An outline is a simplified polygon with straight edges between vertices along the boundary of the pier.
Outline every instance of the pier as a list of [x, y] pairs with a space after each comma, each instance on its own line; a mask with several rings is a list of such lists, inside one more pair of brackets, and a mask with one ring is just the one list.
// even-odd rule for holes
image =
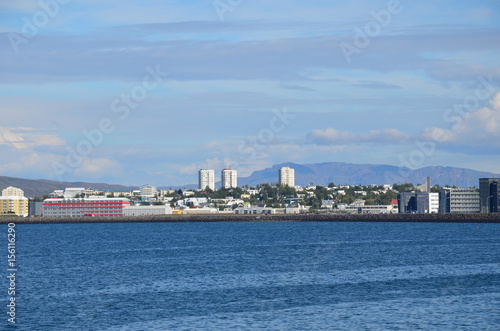
[[500, 213], [470, 213], [466, 214], [450, 213], [436, 214], [284, 214], [264, 215], [252, 214], [254, 215], [216, 214], [186, 215], [166, 215], [134, 217], [73, 217], [69, 218], [59, 217], [31, 217], [27, 218], [17, 217], [0, 217], [0, 224], [16, 223], [17, 224], [43, 224], [66, 223], [109, 223], [152, 222], [265, 222], [420, 222], [443, 223], [500, 223]]

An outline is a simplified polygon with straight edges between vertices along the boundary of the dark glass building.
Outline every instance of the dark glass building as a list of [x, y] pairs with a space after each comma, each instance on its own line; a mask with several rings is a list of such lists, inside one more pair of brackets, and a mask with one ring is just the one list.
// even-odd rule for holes
[[480, 203], [480, 209], [482, 213], [491, 213], [498, 212], [499, 198], [500, 178], [480, 178], [479, 181]]
[[415, 192], [402, 192], [398, 194], [398, 205], [399, 213], [437, 213], [439, 208], [439, 193]]

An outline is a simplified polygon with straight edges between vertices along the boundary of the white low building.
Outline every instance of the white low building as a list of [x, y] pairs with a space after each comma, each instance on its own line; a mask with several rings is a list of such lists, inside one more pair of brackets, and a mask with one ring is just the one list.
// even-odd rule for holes
[[309, 212], [310, 208], [310, 206], [298, 206], [296, 207], [286, 207], [284, 211], [285, 214], [296, 214], [305, 213]]
[[350, 213], [371, 214], [387, 214], [398, 213], [398, 205], [358, 205], [360, 206], [352, 205], [348, 205], [350, 206], [346, 206], [342, 209]]
[[182, 210], [182, 214], [188, 215], [191, 214], [212, 214], [219, 213], [219, 211], [215, 208], [203, 207], [205, 208], [187, 208]]
[[172, 214], [172, 209], [170, 206], [166, 205], [153, 205], [151, 206], [128, 206], [123, 209], [123, 216], [140, 216], [161, 215], [167, 215]]
[[203, 206], [208, 204], [208, 198], [202, 197], [197, 197], [199, 198], [194, 197], [190, 197], [188, 198], [187, 198], [176, 201], [175, 205], [179, 207], [186, 207]]
[[73, 198], [77, 196], [78, 195], [82, 195], [80, 194], [85, 193], [86, 189], [84, 188], [66, 188], [64, 191], [64, 195], [63, 193], [64, 198], [68, 199], [69, 198]]
[[286, 211], [283, 209], [277, 210], [276, 208], [268, 207], [248, 206], [244, 207], [239, 207], [235, 209], [234, 208], [234, 213], [237, 214], [270, 214], [283, 213]]

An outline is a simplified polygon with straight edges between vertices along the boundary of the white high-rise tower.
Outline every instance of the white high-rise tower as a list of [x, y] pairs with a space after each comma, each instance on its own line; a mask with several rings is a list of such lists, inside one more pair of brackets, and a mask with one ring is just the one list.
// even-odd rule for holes
[[286, 185], [290, 187], [294, 187], [295, 185], [294, 169], [287, 167], [281, 167], [279, 170], [279, 184], [284, 186]]
[[237, 170], [231, 169], [223, 169], [222, 172], [222, 179], [221, 177], [222, 184], [222, 188], [233, 188], [237, 187]]
[[212, 191], [215, 190], [214, 170], [205, 170], [201, 169], [200, 171], [199, 169], [199, 189], [204, 190], [208, 187], [208, 188], [212, 190]]

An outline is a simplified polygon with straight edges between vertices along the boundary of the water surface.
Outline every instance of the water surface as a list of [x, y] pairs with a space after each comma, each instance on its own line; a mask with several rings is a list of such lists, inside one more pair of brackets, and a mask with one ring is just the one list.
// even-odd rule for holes
[[[18, 329], [33, 330], [223, 330], [228, 329], [255, 330], [259, 329], [284, 330], [378, 329], [492, 330], [500, 328], [500, 224], [365, 223], [264, 222], [260, 223], [130, 223], [17, 225], [18, 245]], [[7, 290], [6, 280], [1, 285]]]

